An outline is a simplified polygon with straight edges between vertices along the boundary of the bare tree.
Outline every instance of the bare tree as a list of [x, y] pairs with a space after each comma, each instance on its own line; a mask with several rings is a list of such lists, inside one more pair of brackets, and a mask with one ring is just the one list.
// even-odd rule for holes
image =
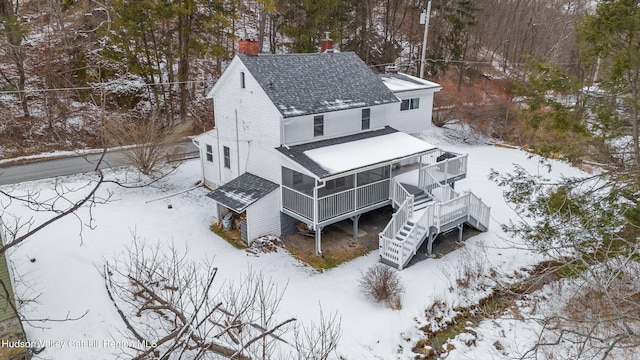
[[225, 358], [252, 359], [251, 355], [264, 354], [258, 358], [269, 358], [273, 350], [270, 339], [277, 340], [295, 318], [277, 322], [273, 321], [273, 315], [277, 310], [282, 294], [272, 282], [265, 282], [261, 275], [251, 273], [245, 277], [240, 286], [229, 285], [225, 290], [214, 287], [214, 281], [218, 270], [210, 262], [194, 263], [171, 245], [165, 253], [158, 244], [153, 249], [136, 239], [127, 252], [127, 258], [107, 262], [104, 269], [107, 290], [126, 327], [128, 337], [140, 344], [138, 348], [128, 349], [125, 355], [133, 359], [168, 358], [173, 355], [197, 359], [210, 358], [214, 355]]
[[295, 347], [298, 360], [324, 360], [328, 359], [330, 354], [335, 351], [339, 339], [341, 335], [341, 321], [338, 317], [337, 313], [330, 314], [329, 317], [325, 317], [320, 307], [320, 324], [313, 324], [309, 327], [296, 327], [295, 332]]
[[[325, 359], [335, 350], [340, 334], [340, 323], [335, 314], [327, 318], [321, 315], [320, 324], [308, 328], [292, 326], [296, 319], [277, 320], [276, 316], [285, 290], [259, 273], [249, 271], [238, 285], [230, 283], [226, 286], [215, 286], [215, 280], [218, 269], [209, 261], [197, 263], [188, 259], [185, 252], [179, 251], [172, 245], [165, 247], [157, 243], [153, 248], [141, 241], [133, 234], [134, 240], [123, 256], [106, 262], [103, 272], [107, 291], [125, 326], [125, 336], [134, 345], [124, 350], [123, 356], [134, 359], [169, 358], [208, 359], [214, 358], [247, 359], [297, 358], [302, 359]], [[295, 342], [291, 345], [285, 336], [295, 330]]]
[[132, 122], [118, 121], [110, 122], [106, 124], [106, 141], [109, 146], [127, 146], [131, 147], [124, 153], [131, 164], [141, 172], [148, 175], [152, 174], [158, 170], [158, 166], [163, 162], [167, 153], [167, 147], [182, 140], [186, 134], [190, 126], [189, 122], [183, 122], [179, 124], [165, 124], [162, 118], [156, 114], [151, 114], [148, 119], [139, 119]]

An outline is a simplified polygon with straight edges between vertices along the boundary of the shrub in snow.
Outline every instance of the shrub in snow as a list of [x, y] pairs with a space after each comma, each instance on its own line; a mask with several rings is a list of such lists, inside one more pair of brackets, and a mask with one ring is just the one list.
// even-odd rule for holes
[[359, 286], [362, 291], [373, 298], [377, 302], [384, 302], [389, 307], [393, 309], [401, 309], [402, 305], [401, 300], [401, 296], [405, 289], [396, 271], [388, 266], [381, 264], [376, 264], [368, 269], [362, 276], [359, 282]]

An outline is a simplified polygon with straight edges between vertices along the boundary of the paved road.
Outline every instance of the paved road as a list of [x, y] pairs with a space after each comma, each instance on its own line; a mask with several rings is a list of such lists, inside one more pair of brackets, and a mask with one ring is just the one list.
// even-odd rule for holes
[[[83, 156], [75, 156], [49, 160], [40, 161], [22, 165], [0, 167], [0, 185], [12, 184], [27, 181], [61, 176], [93, 171], [100, 158], [101, 154], [91, 154]], [[122, 166], [128, 164], [122, 152], [118, 151], [107, 153], [100, 167], [103, 169]], [[180, 147], [182, 152], [197, 151], [197, 149], [191, 142], [185, 142], [175, 145]]]

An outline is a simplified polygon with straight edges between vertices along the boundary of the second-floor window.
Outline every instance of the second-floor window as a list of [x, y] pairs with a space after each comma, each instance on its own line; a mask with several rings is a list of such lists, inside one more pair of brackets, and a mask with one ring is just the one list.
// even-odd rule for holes
[[209, 162], [213, 162], [213, 155], [212, 146], [207, 144], [206, 145], [206, 160]]
[[314, 137], [323, 136], [324, 134], [324, 116], [322, 115], [317, 115], [319, 116], [314, 116]]
[[411, 98], [413, 99], [408, 99], [402, 100], [401, 105], [401, 111], [414, 109], [418, 109], [419, 107], [419, 98]]
[[226, 146], [223, 146], [224, 165], [224, 167], [230, 169], [230, 161], [231, 163], [230, 156], [230, 148]]
[[240, 83], [241, 89], [245, 89], [245, 74], [244, 72], [240, 72]]
[[370, 129], [370, 109], [368, 108], [366, 109], [362, 109], [361, 129], [363, 130], [367, 130]]

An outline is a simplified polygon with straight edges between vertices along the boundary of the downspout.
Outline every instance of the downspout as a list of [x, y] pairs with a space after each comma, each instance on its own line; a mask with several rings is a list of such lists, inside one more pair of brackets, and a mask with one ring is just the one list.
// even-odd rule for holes
[[318, 224], [318, 189], [326, 187], [326, 181], [321, 181], [321, 183], [316, 185], [313, 190], [314, 202], [313, 210], [314, 212], [313, 216], [314, 220], [313, 228], [316, 232], [315, 237], [315, 254], [317, 255], [321, 254], [321, 227], [317, 226]]
[[218, 129], [214, 129], [216, 130], [216, 138], [217, 146], [216, 144], [217, 149], [216, 151], [218, 155], [218, 162], [217, 160], [218, 166], [218, 175], [219, 181], [218, 179], [218, 184], [220, 184], [222, 183], [221, 174], [222, 169], [221, 167], [220, 148], [219, 134], [219, 130]]
[[236, 108], [235, 111], [235, 118], [236, 134], [236, 138], [237, 158], [237, 176], [241, 176], [240, 169], [240, 149], [239, 136], [238, 117], [238, 112]]

